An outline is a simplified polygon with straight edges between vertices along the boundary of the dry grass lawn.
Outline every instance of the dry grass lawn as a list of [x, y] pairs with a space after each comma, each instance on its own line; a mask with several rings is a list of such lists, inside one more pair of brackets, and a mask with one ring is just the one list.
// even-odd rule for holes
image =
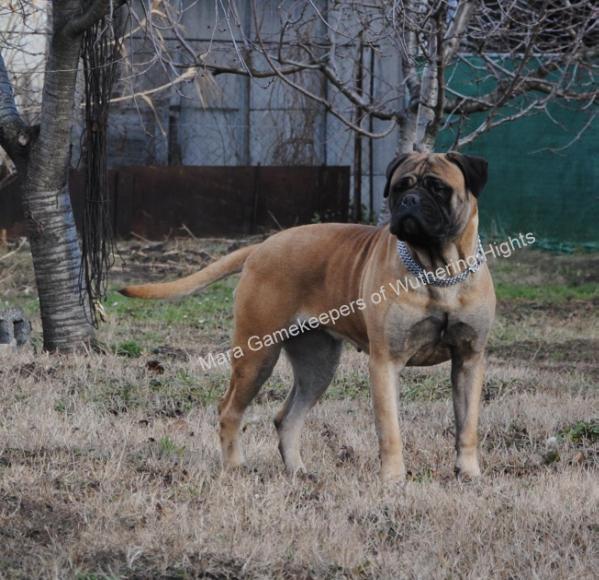
[[[365, 356], [347, 349], [334, 384], [310, 415], [303, 442], [305, 460], [314, 476], [290, 481], [282, 472], [272, 420], [290, 382], [290, 368], [282, 360], [248, 415], [243, 435], [248, 467], [235, 473], [220, 473], [215, 405], [227, 385], [228, 368], [203, 371], [199, 356], [228, 348], [234, 280], [217, 284], [205, 293], [172, 303], [129, 301], [112, 292], [106, 305], [109, 319], [99, 333], [109, 353], [59, 357], [40, 353], [39, 322], [35, 319], [34, 349], [0, 355], [0, 578], [334, 578], [407, 578], [596, 579], [599, 568], [599, 378], [598, 350], [599, 255], [559, 256], [524, 250], [514, 257], [493, 263], [500, 301], [492, 343], [480, 426], [483, 481], [463, 485], [453, 479], [453, 422], [447, 366], [405, 371], [401, 389], [401, 418], [410, 481], [403, 487], [384, 487], [379, 483], [376, 439], [369, 402]], [[232, 246], [230, 241], [174, 241], [162, 244], [126, 243], [113, 281], [170, 277], [195, 269]], [[0, 263], [0, 303], [20, 304], [35, 318], [37, 309], [30, 262], [25, 249]]]

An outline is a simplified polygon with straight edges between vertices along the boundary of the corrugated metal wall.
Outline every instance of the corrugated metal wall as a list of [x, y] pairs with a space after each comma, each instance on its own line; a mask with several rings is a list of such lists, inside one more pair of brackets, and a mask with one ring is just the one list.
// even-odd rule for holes
[[[110, 166], [151, 164], [218, 165], [353, 165], [354, 149], [354, 134], [321, 107], [275, 78], [259, 79], [230, 75], [221, 75], [213, 79], [205, 79], [156, 94], [151, 107], [142, 99], [120, 103], [111, 111]], [[186, 37], [194, 51], [209, 51], [209, 63], [238, 65], [234, 58], [241, 45], [235, 46], [222, 16], [215, 13], [218, 3], [181, 0], [190, 7], [185, 16]], [[369, 165], [368, 140], [363, 139], [362, 190], [363, 205], [368, 209], [371, 194], [375, 209], [381, 206], [385, 169], [397, 147], [397, 130], [387, 137], [373, 142], [372, 169]], [[365, 48], [364, 65], [375, 67], [374, 95], [381, 97], [388, 95], [399, 72], [398, 62], [393, 50], [380, 48], [373, 54]], [[136, 70], [143, 73], [136, 80], [135, 87], [138, 91], [165, 83], [167, 79], [158, 66], [145, 70], [145, 64], [153, 49], [138, 38], [133, 54], [138, 63]], [[300, 74], [313, 92], [334, 99], [338, 107], [345, 108], [351, 119], [352, 107], [342, 95], [335, 95], [319, 74], [307, 71]], [[280, 26], [279, 0], [260, 0], [262, 35], [277, 34]], [[351, 79], [360, 47], [352, 45], [344, 49], [346, 57], [337, 63]], [[239, 18], [249, 36], [252, 32], [251, 2], [238, 2]], [[316, 1], [326, 15], [328, 0]], [[268, 69], [267, 64], [253, 61], [255, 68]], [[235, 41], [242, 42], [239, 32]]]

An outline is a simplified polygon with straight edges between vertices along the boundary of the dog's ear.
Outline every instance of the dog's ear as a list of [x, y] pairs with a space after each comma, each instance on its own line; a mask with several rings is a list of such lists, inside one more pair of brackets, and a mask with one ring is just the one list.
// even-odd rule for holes
[[394, 158], [388, 166], [386, 172], [386, 179], [387, 179], [384, 191], [384, 198], [387, 198], [389, 196], [391, 179], [396, 169], [410, 157], [409, 153], [405, 154], [401, 154]]
[[456, 152], [449, 152], [446, 157], [458, 166], [464, 175], [466, 186], [477, 198], [483, 189], [488, 179], [488, 163], [484, 158], [464, 155]]

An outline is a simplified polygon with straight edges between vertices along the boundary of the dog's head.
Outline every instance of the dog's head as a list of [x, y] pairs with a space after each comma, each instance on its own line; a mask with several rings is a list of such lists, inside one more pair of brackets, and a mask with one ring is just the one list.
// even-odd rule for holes
[[427, 154], [417, 153], [401, 155], [395, 158], [387, 168], [387, 180], [384, 196], [389, 198], [389, 205], [391, 214], [390, 231], [400, 239], [421, 247], [437, 246], [460, 236], [471, 218], [479, 195], [487, 181], [487, 163], [484, 159], [451, 152], [446, 154]]

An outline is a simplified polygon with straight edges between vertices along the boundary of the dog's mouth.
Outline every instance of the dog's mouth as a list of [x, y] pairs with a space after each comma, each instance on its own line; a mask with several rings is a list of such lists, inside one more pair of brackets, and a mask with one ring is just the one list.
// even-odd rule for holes
[[401, 231], [408, 235], [422, 235], [423, 231], [422, 223], [420, 221], [417, 217], [412, 215], [408, 215], [403, 218], [400, 218], [399, 229]]
[[452, 235], [452, 228], [449, 217], [445, 213], [437, 204], [421, 196], [417, 203], [410, 205], [398, 203], [392, 210], [390, 226], [390, 232], [400, 240], [420, 246], [428, 246], [441, 243]]
[[413, 212], [407, 213], [399, 213], [392, 216], [390, 226], [390, 232], [400, 240], [419, 245], [427, 245], [437, 241], [444, 236], [437, 224], [433, 225], [429, 221], [424, 219], [419, 213]]
[[426, 233], [420, 218], [412, 214], [404, 216], [400, 215], [395, 219], [392, 219], [390, 229], [391, 233], [395, 235], [400, 239], [404, 239], [416, 236], [421, 237]]

